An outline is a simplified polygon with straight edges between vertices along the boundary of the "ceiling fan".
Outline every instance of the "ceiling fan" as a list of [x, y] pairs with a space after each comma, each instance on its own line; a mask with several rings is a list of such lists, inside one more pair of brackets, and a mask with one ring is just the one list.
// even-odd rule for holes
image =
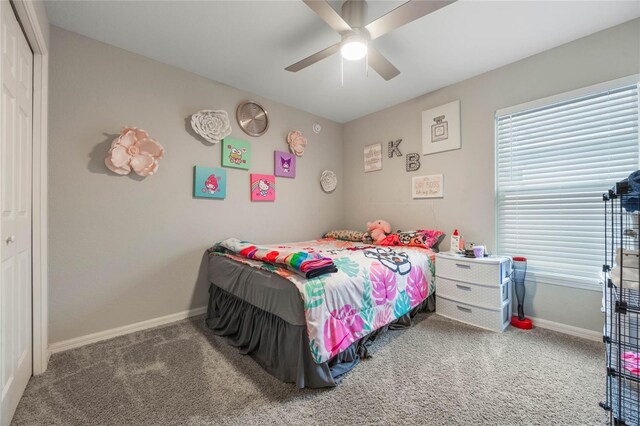
[[454, 0], [447, 1], [415, 0], [409, 1], [370, 23], [366, 24], [367, 4], [365, 0], [348, 0], [343, 3], [340, 16], [325, 0], [303, 0], [314, 12], [342, 37], [341, 41], [294, 64], [284, 69], [293, 72], [299, 71], [311, 65], [340, 51], [343, 58], [349, 60], [359, 60], [368, 55], [368, 64], [380, 75], [386, 80], [390, 80], [401, 72], [381, 54], [369, 42], [402, 26], [437, 10], [456, 1]]

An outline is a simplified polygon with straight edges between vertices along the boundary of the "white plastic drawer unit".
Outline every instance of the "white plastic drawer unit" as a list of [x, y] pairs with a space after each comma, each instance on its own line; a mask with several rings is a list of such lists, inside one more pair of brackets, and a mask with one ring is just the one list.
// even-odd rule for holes
[[495, 256], [476, 259], [442, 253], [437, 255], [436, 266], [436, 312], [441, 315], [462, 322], [491, 330], [501, 332], [509, 325], [511, 314], [511, 259], [507, 257], [501, 257]]
[[508, 279], [510, 272], [508, 265], [510, 263], [508, 258], [495, 257], [475, 259], [445, 254], [438, 254], [436, 265], [436, 272], [438, 276], [455, 280], [491, 286], [498, 286]]
[[509, 300], [510, 282], [508, 279], [502, 286], [487, 286], [474, 284], [442, 278], [438, 277], [436, 287], [437, 295], [450, 299], [491, 309], [495, 309], [502, 306], [503, 303]]
[[436, 303], [436, 312], [441, 315], [461, 322], [493, 331], [502, 332], [509, 325], [510, 317], [510, 304], [506, 301], [504, 306], [498, 310], [493, 310], [456, 301], [445, 298], [438, 295]]

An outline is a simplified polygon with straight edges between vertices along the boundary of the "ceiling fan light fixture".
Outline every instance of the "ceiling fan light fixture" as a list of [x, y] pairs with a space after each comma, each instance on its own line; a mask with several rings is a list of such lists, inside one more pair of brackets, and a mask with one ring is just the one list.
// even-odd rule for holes
[[369, 42], [448, 5], [457, 0], [408, 0], [388, 13], [372, 21], [367, 23], [367, 0], [344, 0], [340, 13], [326, 0], [302, 0], [306, 5], [314, 12], [331, 28], [342, 37], [341, 41], [330, 46], [285, 68], [286, 71], [297, 72], [310, 66], [336, 53], [341, 52], [341, 69], [345, 59], [355, 61], [366, 57], [365, 68], [368, 72], [369, 66], [387, 81], [397, 76], [401, 72], [372, 45], [368, 46]]
[[363, 37], [358, 35], [354, 35], [344, 39], [341, 48], [341, 54], [343, 58], [348, 60], [353, 61], [359, 60], [365, 57], [367, 53], [367, 46], [366, 39]]

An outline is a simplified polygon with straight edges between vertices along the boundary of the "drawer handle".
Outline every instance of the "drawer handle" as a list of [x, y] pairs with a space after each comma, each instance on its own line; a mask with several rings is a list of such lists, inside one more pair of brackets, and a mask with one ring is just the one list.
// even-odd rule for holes
[[464, 264], [456, 263], [456, 266], [460, 268], [466, 269], [470, 269], [471, 267], [470, 265], [466, 264]]
[[469, 308], [458, 305], [457, 306], [458, 310], [469, 313], [472, 313], [472, 310]]
[[456, 287], [462, 290], [469, 291], [473, 290], [472, 289], [472, 288], [468, 286], [464, 286], [459, 284], [456, 284]]

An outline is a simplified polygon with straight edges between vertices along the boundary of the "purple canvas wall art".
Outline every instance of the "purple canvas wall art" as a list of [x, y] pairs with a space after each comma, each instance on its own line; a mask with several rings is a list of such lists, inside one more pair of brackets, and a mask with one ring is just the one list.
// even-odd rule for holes
[[294, 154], [280, 151], [274, 151], [274, 172], [275, 176], [293, 178], [295, 178], [296, 172], [296, 157]]

